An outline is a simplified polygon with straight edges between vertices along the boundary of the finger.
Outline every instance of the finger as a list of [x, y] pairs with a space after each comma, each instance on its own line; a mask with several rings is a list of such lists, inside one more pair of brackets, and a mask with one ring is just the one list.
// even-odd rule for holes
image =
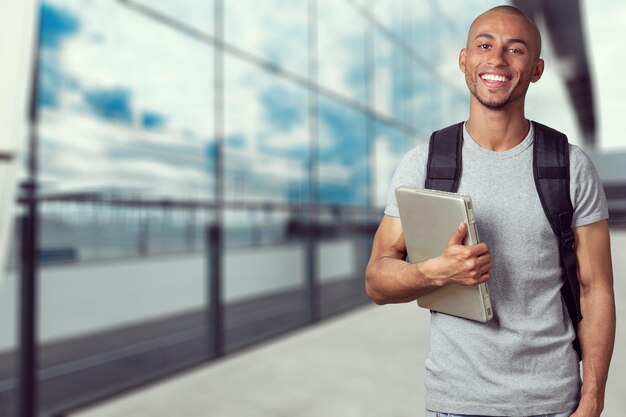
[[463, 240], [467, 232], [467, 226], [463, 221], [456, 230], [449, 240], [447, 244], [448, 246], [453, 245], [461, 245], [463, 244]]
[[479, 270], [481, 275], [483, 275], [490, 272], [492, 265], [489, 261], [489, 263], [482, 265]]
[[477, 264], [481, 266], [482, 266], [486, 264], [490, 264], [491, 262], [491, 255], [488, 253], [481, 255], [477, 258]]
[[466, 252], [465, 252], [468, 256], [469, 257], [478, 257], [484, 255], [488, 255], [489, 253], [489, 248], [487, 244], [485, 243], [480, 243], [478, 244], [464, 247], [466, 248]]
[[486, 243], [480, 243], [476, 245], [464, 246], [458, 249], [459, 254], [466, 259], [475, 258], [477, 259], [483, 256], [489, 256], [489, 248]]

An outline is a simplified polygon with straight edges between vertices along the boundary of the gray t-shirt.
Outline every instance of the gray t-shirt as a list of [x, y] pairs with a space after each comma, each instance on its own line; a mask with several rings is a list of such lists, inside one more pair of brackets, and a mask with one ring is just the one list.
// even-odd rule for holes
[[[532, 145], [534, 134], [532, 127], [527, 137], [518, 146], [503, 152], [490, 151], [479, 146], [464, 128], [463, 169], [458, 192], [472, 197], [480, 239], [488, 244], [493, 261], [489, 289], [495, 317], [486, 324], [434, 312], [431, 316], [431, 348], [426, 363], [426, 409], [459, 414], [524, 416], [565, 411], [575, 408], [580, 390], [579, 363], [572, 344], [575, 334], [560, 292], [562, 283], [557, 240], [546, 218], [537, 193], [532, 172]], [[570, 189], [574, 212], [573, 226], [578, 227], [608, 218], [605, 195], [594, 166], [580, 148], [570, 144]], [[385, 215], [399, 216], [394, 191], [398, 186], [424, 188], [428, 143], [422, 143], [407, 153], [394, 174], [389, 192]]]

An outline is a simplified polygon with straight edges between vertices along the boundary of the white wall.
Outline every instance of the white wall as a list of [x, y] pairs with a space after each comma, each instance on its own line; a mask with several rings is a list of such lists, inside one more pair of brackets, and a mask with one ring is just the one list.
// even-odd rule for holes
[[0, 286], [3, 280], [8, 240], [11, 232], [19, 161], [19, 151], [24, 149], [28, 130], [26, 115], [28, 101], [32, 51], [34, 43], [36, 2], [33, 0], [10, 1], [2, 5], [2, 13], [0, 13], [0, 153], [0, 211]]

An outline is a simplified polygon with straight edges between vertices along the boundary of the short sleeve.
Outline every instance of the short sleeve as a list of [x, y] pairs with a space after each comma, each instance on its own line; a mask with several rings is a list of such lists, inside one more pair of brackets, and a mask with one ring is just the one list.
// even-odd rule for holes
[[401, 186], [420, 188], [424, 187], [426, 163], [428, 148], [428, 142], [420, 144], [405, 154], [395, 172], [393, 176], [388, 190], [387, 201], [387, 205], [384, 214], [395, 217], [400, 217], [395, 194], [395, 189]]
[[579, 227], [599, 221], [608, 219], [608, 211], [605, 193], [600, 179], [596, 169], [590, 158], [578, 147], [574, 145], [570, 145], [570, 195], [574, 209], [574, 214], [572, 224], [573, 227]]

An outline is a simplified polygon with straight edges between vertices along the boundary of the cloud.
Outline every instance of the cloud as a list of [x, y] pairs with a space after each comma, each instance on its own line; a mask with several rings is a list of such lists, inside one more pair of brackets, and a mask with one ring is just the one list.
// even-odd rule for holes
[[289, 0], [265, 0], [261, 2], [253, 0], [239, 0], [235, 1], [224, 2], [224, 32], [226, 40], [249, 52], [267, 59], [278, 66], [306, 77], [308, 69], [308, 38], [307, 2], [296, 2]]
[[365, 23], [363, 18], [348, 1], [339, 2], [319, 1], [318, 6], [317, 48], [318, 82], [323, 86], [351, 99], [364, 104], [366, 97], [367, 80], [365, 70]]
[[57, 7], [45, 2], [40, 5], [40, 60], [38, 78], [37, 102], [42, 107], [55, 107], [60, 105], [60, 90], [65, 89], [76, 89], [77, 81], [62, 70], [58, 61], [58, 53], [65, 38], [69, 39], [79, 35], [80, 23], [76, 15], [61, 7]]
[[[238, 60], [227, 57], [225, 63], [227, 70], [225, 82], [227, 89], [225, 99], [225, 133], [227, 140], [226, 149], [235, 148], [244, 152], [236, 162], [250, 170], [256, 166], [254, 162], [258, 160], [269, 161], [273, 159], [277, 165], [285, 162], [299, 166], [308, 165], [309, 147], [308, 93], [305, 89], [282, 79], [270, 75], [265, 72]], [[235, 161], [229, 160], [225, 169], [240, 169], [240, 165], [233, 165]], [[237, 138], [233, 142], [230, 138]]]
[[379, 123], [376, 127], [376, 136], [373, 140], [372, 145], [372, 152], [370, 156], [370, 165], [373, 178], [372, 179], [373, 204], [378, 207], [386, 205], [389, 186], [392, 176], [396, 169], [400, 160], [409, 148], [413, 147], [418, 142], [426, 141], [429, 136], [421, 136], [409, 139], [401, 132], [396, 129], [385, 124]]
[[292, 94], [287, 89], [276, 87], [260, 92], [258, 97], [259, 103], [262, 107], [266, 119], [278, 130], [289, 130], [300, 124], [306, 123], [304, 110], [299, 102], [299, 98]]
[[320, 103], [319, 122], [320, 126], [320, 141], [322, 145], [319, 149], [319, 192], [320, 200], [324, 202], [366, 205], [368, 173], [367, 138], [365, 127], [365, 116], [358, 112], [338, 104], [323, 99]]
[[202, 32], [209, 33], [214, 33], [213, 27], [214, 19], [213, 15], [214, 9], [213, 3], [206, 0], [187, 0], [180, 2], [169, 0], [129, 0], [134, 3], [143, 5], [186, 24]]
[[37, 101], [39, 106], [48, 107], [57, 107], [59, 104], [59, 91], [63, 77], [60, 71], [52, 64], [48, 63], [39, 67], [38, 80]]
[[366, 143], [367, 139], [365, 129], [365, 125], [366, 119], [364, 115], [352, 109], [328, 100], [321, 100], [319, 113], [320, 135], [320, 141], [325, 144], [319, 150], [320, 158], [327, 160], [335, 160], [347, 163], [351, 162], [354, 156], [364, 152], [366, 148]]
[[[84, 91], [89, 91], [126, 89], [131, 92], [130, 108], [134, 120], [141, 124], [144, 113], [165, 116], [167, 125], [182, 136], [184, 131], [191, 131], [194, 135], [187, 135], [188, 140], [203, 140], [214, 135], [213, 120], [213, 72], [212, 49], [209, 45], [198, 42], [128, 8], [120, 2], [92, 2], [88, 8], [82, 6], [82, 1], [64, 1], [70, 11], [79, 18], [82, 29], [78, 35], [65, 42], [58, 55], [59, 65], [65, 73], [79, 78]], [[177, 13], [188, 15], [186, 3], [178, 8]], [[167, 2], [157, 2], [162, 6]]]
[[308, 173], [306, 164], [298, 161], [261, 154], [257, 154], [255, 158], [250, 158], [250, 154], [244, 149], [226, 148], [225, 153], [225, 160], [229, 166], [224, 178], [226, 199], [239, 200], [243, 199], [257, 201], [269, 200], [280, 201], [287, 201], [291, 198], [297, 200], [303, 200], [307, 198]]
[[271, 155], [275, 157], [290, 159], [304, 163], [308, 163], [310, 150], [309, 139], [309, 133], [308, 118], [303, 123], [298, 125], [287, 131], [274, 130], [272, 131], [263, 131], [259, 133], [259, 152], [265, 155]]
[[[67, 1], [68, 10], [80, 18], [81, 33], [64, 43], [55, 62], [65, 75], [78, 77], [81, 92], [63, 88], [54, 97], [62, 106], [59, 112], [46, 112], [46, 120], [57, 120], [52, 128], [57, 134], [46, 136], [48, 149], [65, 149], [78, 155], [69, 166], [77, 172], [69, 178], [75, 179], [90, 172], [93, 167], [85, 162], [108, 155], [112, 167], [135, 159], [145, 170], [154, 167], [151, 183], [145, 182], [146, 189], [152, 186], [156, 177], [170, 171], [156, 169], [155, 164], [184, 166], [185, 162], [168, 151], [172, 143], [202, 143], [200, 154], [206, 160], [206, 164], [192, 164], [194, 171], [211, 178], [213, 149], [212, 47], [187, 38], [116, 3], [92, 3], [89, 8], [80, 7], [80, 2]], [[308, 93], [302, 88], [226, 55], [225, 163], [227, 181], [231, 181], [243, 171], [255, 190], [246, 194], [280, 199], [306, 193], [309, 152], [308, 121]], [[228, 40], [303, 75], [307, 72], [306, 6], [277, 2], [275, 7], [253, 7], [249, 4], [227, 4], [225, 15], [239, 20], [237, 25], [226, 25]], [[345, 185], [350, 183], [362, 188], [366, 172], [366, 151], [363, 115], [340, 107], [338, 115], [331, 115], [322, 109], [320, 124], [320, 168], [321, 182], [346, 180], [348, 172], [350, 177], [338, 195], [363, 195], [363, 191], [350, 191]], [[320, 77], [342, 92], [363, 96], [363, 24], [346, 27], [344, 18], [361, 19], [347, 4], [325, 8], [333, 14], [332, 20], [320, 27], [323, 66], [336, 74]], [[197, 2], [175, 10], [167, 10], [172, 16], [186, 19], [189, 10], [200, 10]], [[60, 159], [50, 158], [44, 174], [54, 178], [54, 169], [62, 169]], [[75, 186], [107, 182], [88, 175], [89, 181], [68, 181]], [[136, 187], [149, 177], [137, 174]], [[165, 2], [148, 4], [165, 11]], [[121, 152], [128, 149], [126, 158]]]
[[[44, 158], [44, 175], [65, 189], [125, 184], [147, 192], [179, 196], [197, 189], [202, 196], [211, 195], [214, 153], [213, 46], [187, 37], [116, 2], [94, 2], [86, 9], [79, 0], [66, 0], [62, 11], [75, 20], [74, 29], [57, 30], [55, 56], [44, 54], [42, 107], [47, 106], [43, 116], [44, 143], [50, 159]], [[307, 89], [226, 54], [225, 64], [225, 179], [229, 198], [237, 198], [243, 186], [246, 198], [284, 200], [303, 197], [308, 194], [309, 130]], [[437, 28], [436, 46], [427, 45], [439, 23], [434, 21], [428, 5], [406, 13], [383, 2], [373, 2], [374, 14], [399, 36], [410, 32], [410, 46], [427, 62], [436, 65], [435, 76], [432, 67], [402, 59], [400, 50], [376, 29], [374, 33], [375, 110], [405, 120], [426, 134], [444, 121], [454, 122], [467, 116], [466, 88], [456, 63], [458, 51], [465, 39], [445, 28]], [[319, 125], [319, 181], [322, 201], [363, 204], [368, 193], [368, 169], [374, 164], [377, 201], [381, 201], [380, 189], [409, 142], [385, 130], [371, 144], [379, 155], [375, 162], [367, 159], [366, 115], [320, 96]], [[307, 3], [276, 0], [261, 3], [243, 0], [225, 3], [227, 41], [300, 75], [308, 75]], [[365, 60], [365, 22], [348, 2], [319, 2], [319, 83], [346, 97], [364, 102], [367, 78], [363, 67]], [[201, 0], [176, 4], [162, 0], [142, 2], [207, 32], [212, 32], [212, 8]], [[555, 90], [537, 90], [535, 110], [542, 112], [555, 108]], [[475, 6], [455, 6], [450, 22], [456, 22]], [[65, 152], [73, 154], [60, 159], [53, 155]], [[446, 52], [449, 45], [459, 45]], [[127, 177], [117, 180], [121, 172]]]
[[144, 196], [175, 197], [185, 198], [191, 195], [209, 197], [213, 194], [212, 178], [204, 144], [177, 140], [165, 129], [148, 131], [135, 124], [111, 123], [108, 119], [95, 117], [90, 113], [70, 113], [51, 109], [42, 111], [42, 122], [39, 128], [41, 141], [40, 155], [44, 192], [59, 192], [102, 191], [112, 188], [129, 189]]
[[234, 134], [235, 135], [230, 135], [225, 138], [225, 143], [227, 147], [232, 148], [242, 148], [245, 144], [245, 139], [242, 135]]
[[212, 61], [209, 47], [175, 33], [165, 27], [135, 13], [115, 2], [93, 2], [86, 8], [81, 1], [65, 1], [63, 11], [74, 19], [80, 30], [56, 43], [58, 47], [41, 49], [40, 96], [40, 131], [42, 177], [46, 191], [94, 191], [128, 187], [145, 195], [183, 197], [187, 195], [211, 196], [213, 191], [212, 165], [209, 160], [213, 134]]

